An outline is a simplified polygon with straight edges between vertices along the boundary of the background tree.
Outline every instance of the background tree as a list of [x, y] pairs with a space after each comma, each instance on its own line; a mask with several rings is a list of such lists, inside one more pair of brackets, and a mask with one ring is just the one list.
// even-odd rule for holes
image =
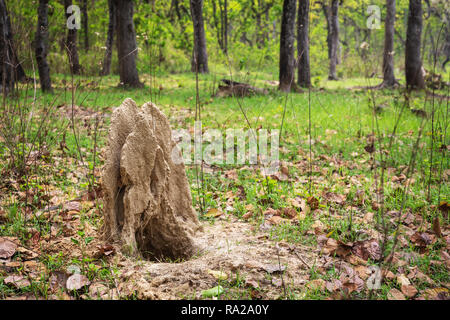
[[[212, 0], [212, 7], [213, 11], [212, 13], [214, 25], [216, 29], [216, 33], [218, 42], [221, 49], [226, 55], [228, 51], [228, 0], [219, 0], [216, 3], [216, 0]], [[217, 10], [219, 12], [217, 15]]]
[[132, 87], [142, 87], [142, 83], [140, 82], [136, 65], [136, 61], [138, 50], [136, 40], [136, 36], [133, 19], [133, 0], [113, 0], [116, 10], [116, 20], [117, 42], [120, 80], [122, 85]]
[[108, 26], [105, 54], [100, 74], [104, 76], [110, 74], [111, 66], [112, 55], [114, 39], [114, 33], [116, 26], [116, 8], [113, 0], [108, 0], [109, 17]]
[[280, 55], [279, 78], [279, 89], [284, 92], [289, 92], [293, 84], [295, 85], [295, 60], [294, 53], [295, 31], [296, 6], [297, 0], [284, 0], [282, 19], [280, 41]]
[[[78, 54], [77, 43], [77, 28], [71, 28], [73, 29], [68, 28], [67, 36], [65, 44], [69, 60], [70, 65], [71, 73], [75, 75], [79, 75], [81, 71], [81, 67], [80, 67]], [[67, 9], [72, 5], [72, 0], [64, 0], [64, 7], [66, 14], [67, 20], [72, 14], [67, 13]]]
[[49, 34], [48, 29], [48, 4], [49, 0], [39, 0], [38, 13], [38, 18], [37, 29], [35, 37], [35, 52], [39, 75], [41, 88], [44, 91], [52, 91], [52, 88], [50, 76], [50, 70], [49, 65], [47, 61], [48, 47], [48, 38]]
[[203, 0], [190, 0], [191, 14], [193, 23], [194, 31], [194, 46], [192, 64], [192, 71], [194, 72], [198, 71], [200, 73], [209, 73], [208, 63], [208, 59], [206, 45], [206, 39], [204, 26], [203, 13]]
[[328, 44], [329, 56], [329, 73], [328, 80], [337, 80], [338, 78], [336, 72], [336, 67], [338, 63], [338, 57], [339, 35], [339, 17], [338, 13], [339, 9], [339, 0], [331, 0], [331, 6], [329, 10], [329, 16], [328, 20], [329, 26], [329, 31], [327, 40]]
[[89, 50], [89, 32], [88, 13], [88, 1], [86, 0], [81, 0], [81, 4], [82, 22], [84, 34], [84, 48], [86, 52]]
[[13, 43], [13, 39], [10, 20], [6, 5], [4, 0], [0, 0], [0, 85], [5, 88], [12, 88], [16, 81], [20, 81], [26, 78], [25, 72], [17, 57]]
[[395, 17], [396, 11], [395, 4], [395, 0], [386, 0], [387, 9], [385, 21], [385, 37], [383, 57], [383, 86], [387, 87], [391, 87], [397, 84], [394, 73], [394, 43], [395, 21]]
[[299, 0], [298, 15], [297, 21], [298, 21], [297, 45], [298, 49], [298, 85], [302, 87], [308, 87], [311, 85], [310, 74], [310, 64], [309, 41], [309, 12], [310, 0]]
[[422, 23], [422, 15], [423, 13], [421, 0], [409, 0], [409, 9], [408, 14], [407, 29], [405, 53], [405, 68], [406, 84], [408, 88], [424, 88], [424, 78], [422, 72], [421, 47]]

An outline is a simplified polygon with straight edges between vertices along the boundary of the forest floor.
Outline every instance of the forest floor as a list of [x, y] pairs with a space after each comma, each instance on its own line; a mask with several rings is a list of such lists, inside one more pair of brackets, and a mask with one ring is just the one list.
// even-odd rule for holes
[[[110, 113], [128, 96], [140, 105], [150, 100], [156, 103], [168, 117], [173, 128], [185, 128], [193, 132], [195, 113], [195, 77], [190, 74], [143, 76], [147, 89], [131, 90], [116, 88], [118, 77], [91, 80], [75, 79], [73, 109], [71, 80], [63, 76], [54, 77], [55, 94], [37, 96], [33, 103], [33, 89], [23, 88], [0, 125], [0, 299], [348, 299], [449, 299], [450, 258], [448, 138], [448, 100], [431, 98], [423, 93], [406, 94], [402, 89], [373, 91], [350, 89], [359, 85], [374, 85], [377, 79], [353, 79], [337, 82], [323, 81], [310, 91], [287, 96], [278, 92], [270, 76], [261, 74], [249, 80], [244, 73], [234, 79], [267, 88], [269, 94], [244, 98], [222, 98], [214, 96], [218, 79], [215, 75], [201, 76], [199, 82], [202, 125], [204, 129], [255, 128], [279, 129], [283, 122], [280, 151], [281, 169], [278, 174], [264, 177], [256, 166], [205, 165], [203, 182], [197, 182], [195, 167], [186, 167], [194, 204], [204, 229], [196, 238], [204, 251], [186, 261], [146, 261], [123, 255], [116, 245], [101, 240], [102, 202], [99, 184]], [[378, 270], [384, 271], [384, 281], [374, 290], [369, 290], [371, 279], [378, 280]], [[379, 263], [386, 256], [391, 257], [391, 263]], [[380, 163], [386, 164], [383, 176]]]

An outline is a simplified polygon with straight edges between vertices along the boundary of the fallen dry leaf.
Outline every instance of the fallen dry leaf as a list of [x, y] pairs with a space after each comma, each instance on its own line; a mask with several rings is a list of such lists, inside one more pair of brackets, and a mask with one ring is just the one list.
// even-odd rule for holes
[[262, 213], [266, 216], [270, 216], [279, 215], [279, 212], [276, 210], [272, 208], [269, 208]]
[[258, 282], [252, 279], [246, 279], [245, 282], [245, 287], [259, 288]]
[[79, 202], [75, 201], [71, 201], [71, 202], [64, 203], [63, 207], [63, 211], [73, 211], [80, 212], [81, 210], [81, 204]]
[[366, 266], [360, 265], [358, 267], [357, 265], [354, 269], [362, 280], [366, 280], [369, 276], [370, 273], [371, 275], [371, 271]]
[[66, 288], [66, 283], [69, 276], [67, 273], [60, 271], [53, 271], [51, 275], [49, 281], [49, 283], [50, 289], [54, 291], [55, 292], [59, 291], [60, 288]]
[[289, 223], [290, 221], [290, 220], [283, 218], [282, 218], [279, 216], [273, 216], [268, 219], [267, 220], [268, 223], [272, 225], [278, 225], [284, 223]]
[[312, 209], [310, 210], [314, 210], [318, 209], [319, 205], [319, 202], [317, 198], [313, 197], [308, 197], [307, 200], [307, 202], [309, 206]]
[[360, 265], [364, 266], [367, 265], [367, 261], [355, 255], [348, 255], [345, 259], [345, 261], [349, 262], [350, 264], [358, 266]]
[[332, 254], [336, 250], [338, 246], [338, 242], [334, 239], [332, 238], [328, 238], [323, 248], [324, 253], [327, 254]]
[[285, 218], [291, 219], [296, 218], [298, 214], [296, 210], [292, 208], [281, 208], [282, 216], [287, 217]]
[[3, 259], [7, 259], [13, 256], [15, 252], [16, 252], [17, 246], [15, 243], [4, 238], [0, 237], [0, 258]]
[[14, 286], [19, 289], [22, 288], [26, 287], [31, 285], [30, 281], [22, 276], [14, 275], [10, 275], [12, 276], [9, 276], [3, 280], [4, 284], [8, 285], [9, 284]]
[[388, 300], [406, 300], [405, 297], [402, 292], [397, 289], [394, 288], [389, 291], [387, 296]]
[[442, 237], [442, 233], [440, 225], [439, 217], [437, 216], [436, 216], [433, 222], [433, 231], [435, 235], [441, 238]]
[[97, 256], [108, 256], [115, 253], [115, 249], [112, 245], [108, 244], [98, 245], [97, 247], [99, 251], [98, 250]]
[[426, 233], [415, 232], [411, 238], [411, 241], [418, 246], [422, 246], [424, 247], [432, 243], [432, 238]]
[[204, 217], [208, 217], [213, 218], [221, 216], [223, 213], [222, 211], [216, 208], [212, 208], [208, 210], [204, 215]]
[[315, 279], [306, 284], [306, 287], [310, 289], [311, 290], [317, 290], [324, 291], [326, 287], [326, 284], [324, 280], [322, 279]]
[[390, 270], [383, 269], [382, 273], [384, 278], [385, 278], [389, 280], [394, 280], [395, 278], [394, 272], [393, 274]]
[[410, 285], [410, 281], [409, 280], [404, 274], [401, 274], [397, 276], [397, 280], [396, 278], [398, 284], [402, 286], [406, 285]]
[[245, 220], [248, 220], [249, 219], [253, 216], [253, 212], [250, 211], [246, 213], [241, 217]]
[[342, 282], [340, 280], [336, 279], [329, 281], [326, 283], [326, 289], [330, 292], [334, 292], [338, 291], [342, 289]]
[[68, 278], [66, 284], [66, 288], [70, 291], [83, 289], [82, 288], [89, 285], [91, 283], [90, 282], [86, 276], [79, 274], [73, 274]]
[[89, 295], [94, 298], [96, 298], [101, 297], [105, 295], [109, 292], [109, 288], [107, 287], [103, 284], [97, 282], [90, 285], [89, 290]]
[[363, 241], [358, 241], [354, 243], [352, 250], [352, 253], [361, 258], [364, 260], [368, 260], [370, 258], [375, 261], [379, 260], [381, 257], [381, 249], [377, 240], [373, 239], [369, 240]]
[[334, 253], [339, 257], [344, 258], [351, 254], [353, 244], [351, 243], [348, 244], [341, 241], [338, 241], [338, 245]]
[[329, 203], [334, 203], [340, 205], [342, 205], [345, 201], [345, 196], [337, 194], [338, 193], [329, 192], [325, 192], [327, 193], [323, 194], [323, 198]]
[[450, 293], [449, 289], [445, 288], [430, 288], [432, 289], [427, 289], [421, 292], [421, 294], [425, 299], [430, 300], [449, 300], [450, 298]]
[[413, 285], [402, 285], [401, 287], [401, 291], [406, 297], [411, 298], [417, 295], [418, 291]]

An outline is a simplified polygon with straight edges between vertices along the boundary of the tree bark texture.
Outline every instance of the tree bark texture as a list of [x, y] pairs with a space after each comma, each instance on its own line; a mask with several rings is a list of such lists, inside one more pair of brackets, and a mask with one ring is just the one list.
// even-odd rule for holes
[[395, 0], [387, 0], [387, 12], [385, 22], [385, 38], [383, 58], [383, 82], [384, 86], [390, 87], [394, 86], [397, 82], [394, 75], [394, 39], [395, 27], [394, 29], [395, 21], [395, 12], [396, 14]]
[[116, 8], [116, 28], [119, 68], [119, 72], [121, 85], [132, 87], [142, 87], [142, 83], [140, 82], [136, 65], [137, 51], [136, 35], [134, 27], [133, 16], [133, 0], [113, 0]]
[[298, 85], [301, 87], [308, 87], [311, 85], [310, 76], [310, 66], [309, 43], [309, 10], [310, 0], [299, 0], [298, 17], [298, 28], [297, 41], [299, 62], [298, 65]]
[[44, 91], [52, 91], [52, 88], [50, 76], [50, 69], [46, 58], [48, 53], [48, 4], [49, 0], [39, 0], [38, 13], [38, 20], [37, 29], [35, 37], [35, 52], [38, 69], [40, 80], [41, 89]]
[[88, 17], [87, 0], [82, 0], [81, 12], [82, 14], [82, 22], [84, 33], [84, 47], [85, 51], [89, 51], [89, 30]]
[[[81, 68], [79, 62], [78, 52], [77, 45], [77, 28], [68, 29], [68, 31], [65, 45], [69, 60], [70, 68], [72, 74], [77, 75], [81, 74]], [[67, 19], [72, 15], [67, 13], [67, 9], [72, 5], [72, 0], [64, 0], [64, 5]]]
[[423, 13], [421, 0], [409, 0], [409, 7], [407, 27], [406, 45], [405, 52], [405, 74], [407, 87], [412, 89], [425, 88], [424, 78], [422, 72], [421, 49], [422, 21], [422, 15]]
[[192, 72], [207, 73], [209, 72], [208, 64], [208, 60], [206, 46], [206, 39], [204, 26], [203, 13], [203, 0], [190, 0], [191, 14], [193, 22], [194, 32], [194, 49], [192, 63]]
[[330, 22], [329, 57], [330, 62], [329, 67], [329, 80], [337, 80], [336, 67], [338, 63], [338, 57], [339, 35], [339, 23], [338, 16], [339, 4], [339, 0], [332, 0], [331, 4], [330, 17]]
[[25, 79], [26, 75], [17, 57], [13, 43], [13, 39], [9, 15], [7, 9], [6, 4], [4, 0], [0, 0], [0, 86], [8, 90], [14, 87], [15, 82]]
[[284, 0], [283, 9], [280, 42], [280, 50], [279, 83], [279, 89], [284, 92], [290, 92], [292, 84], [295, 84], [295, 58], [294, 53], [295, 31], [296, 6], [297, 0]]
[[116, 25], [116, 8], [113, 0], [108, 0], [109, 16], [109, 21], [107, 35], [105, 55], [104, 58], [101, 73], [101, 75], [105, 76], [110, 74], [111, 67], [112, 55], [114, 39], [114, 33]]

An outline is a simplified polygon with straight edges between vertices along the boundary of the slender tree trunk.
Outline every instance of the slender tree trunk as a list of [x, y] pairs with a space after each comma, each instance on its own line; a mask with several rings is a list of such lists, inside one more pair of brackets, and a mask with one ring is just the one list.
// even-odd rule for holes
[[446, 11], [445, 14], [446, 22], [447, 20], [446, 27], [446, 31], [445, 40], [443, 48], [443, 53], [446, 59], [444, 61], [442, 65], [442, 68], [444, 72], [445, 70], [446, 65], [450, 60], [450, 13], [449, 15], [450, 12]]
[[[66, 50], [68, 55], [71, 73], [75, 75], [79, 75], [81, 70], [79, 62], [78, 52], [77, 45], [77, 28], [69, 29], [68, 30], [67, 36], [65, 44]], [[72, 15], [67, 13], [67, 9], [72, 5], [72, 0], [64, 0], [64, 5], [67, 19]]]
[[46, 58], [48, 53], [48, 4], [49, 0], [39, 0], [38, 13], [38, 20], [37, 29], [35, 37], [35, 52], [39, 75], [40, 79], [41, 89], [44, 91], [52, 91], [52, 88], [50, 76], [50, 69]]
[[84, 45], [85, 51], [88, 51], [89, 49], [89, 30], [88, 17], [87, 0], [82, 0], [81, 13], [82, 11], [82, 21], [84, 33]]
[[337, 80], [336, 68], [338, 61], [338, 57], [339, 35], [339, 23], [338, 14], [339, 4], [339, 0], [332, 0], [330, 14], [330, 28], [329, 53], [330, 62], [329, 73], [329, 80]]
[[284, 92], [289, 92], [292, 86], [295, 85], [295, 60], [294, 53], [295, 31], [296, 6], [297, 0], [284, 0], [280, 40], [280, 48], [279, 85], [279, 89]]
[[136, 37], [133, 20], [133, 0], [113, 0], [116, 10], [116, 21], [117, 41], [119, 68], [120, 79], [121, 85], [133, 87], [142, 87], [142, 83], [140, 82], [136, 65], [137, 49]]
[[1, 87], [0, 93], [5, 92], [14, 86], [14, 77], [12, 77], [12, 58], [8, 49], [9, 45], [8, 34], [9, 34], [8, 21], [9, 20], [6, 5], [3, 0], [0, 0], [0, 72], [1, 78], [0, 89]]
[[[9, 15], [4, 0], [0, 0], [0, 87], [4, 88], [8, 90], [12, 88], [16, 81], [20, 81], [26, 79], [26, 75], [16, 55], [13, 43], [13, 38]], [[4, 92], [2, 88], [0, 92]]]
[[216, 0], [212, 0], [213, 18], [214, 26], [216, 29], [216, 33], [219, 46], [222, 51], [224, 51], [223, 31], [223, 18], [221, 5], [220, 0], [219, 1], [220, 25], [219, 23], [219, 19], [217, 17], [217, 7]]
[[106, 76], [110, 74], [111, 67], [112, 55], [114, 39], [114, 33], [116, 26], [116, 8], [113, 0], [108, 0], [109, 16], [109, 20], [107, 36], [106, 45], [105, 55], [104, 57], [102, 69], [100, 75]]
[[324, 15], [326, 19], [327, 33], [327, 37], [326, 39], [327, 43], [328, 57], [330, 61], [331, 53], [331, 45], [332, 47], [331, 40], [331, 32], [332, 34], [331, 27], [331, 22], [330, 7], [326, 2], [326, 0], [324, 0], [322, 3], [322, 7]]
[[299, 0], [298, 17], [298, 33], [297, 35], [298, 39], [297, 41], [299, 62], [298, 65], [298, 82], [299, 86], [304, 87], [308, 87], [311, 85], [310, 76], [310, 67], [309, 44], [309, 10], [310, 0]]
[[224, 37], [223, 35], [224, 43], [224, 51], [226, 55], [228, 52], [228, 1], [226, 0], [224, 0], [224, 8], [223, 12], [224, 16], [224, 25], [223, 30], [224, 28]]
[[422, 15], [423, 13], [421, 0], [409, 0], [409, 8], [407, 30], [405, 54], [405, 69], [406, 83], [407, 87], [412, 89], [423, 88], [425, 87], [424, 78], [422, 72], [421, 49], [422, 19]]
[[383, 60], [383, 85], [389, 87], [394, 86], [397, 82], [394, 75], [394, 35], [395, 15], [396, 11], [395, 4], [395, 0], [387, 0], [387, 12], [385, 22], [385, 38]]
[[208, 64], [208, 60], [206, 46], [206, 39], [204, 26], [203, 13], [203, 0], [190, 0], [191, 14], [193, 22], [194, 32], [194, 49], [192, 63], [192, 72], [207, 73], [209, 72]]

